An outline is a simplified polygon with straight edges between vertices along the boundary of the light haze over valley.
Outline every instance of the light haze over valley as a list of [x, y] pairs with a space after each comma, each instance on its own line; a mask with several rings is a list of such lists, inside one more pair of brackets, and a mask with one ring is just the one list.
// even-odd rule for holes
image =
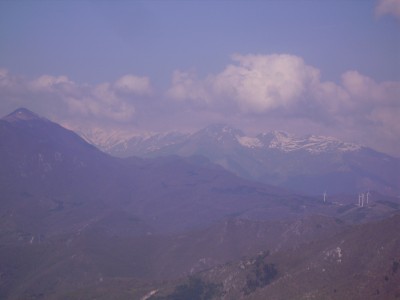
[[250, 299], [400, 299], [400, 87], [400, 0], [331, 1], [7, 1], [0, 1], [0, 299], [136, 299], [141, 300]]

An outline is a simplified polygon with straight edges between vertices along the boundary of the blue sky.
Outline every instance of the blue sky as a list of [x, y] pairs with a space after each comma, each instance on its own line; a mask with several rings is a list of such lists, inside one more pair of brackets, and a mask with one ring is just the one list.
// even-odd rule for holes
[[167, 129], [192, 130], [212, 122], [227, 122], [253, 132], [273, 129], [282, 129], [300, 134], [313, 133], [334, 135], [347, 140], [363, 143], [393, 154], [400, 153], [399, 127], [393, 123], [399, 106], [400, 56], [400, 0], [362, 1], [301, 1], [0, 1], [0, 66], [2, 70], [0, 90], [0, 113], [6, 114], [16, 106], [25, 106], [57, 121], [88, 126], [131, 128], [137, 130], [156, 130]]
[[234, 53], [287, 53], [302, 56], [309, 64], [319, 67], [325, 79], [336, 80], [346, 70], [355, 69], [378, 80], [400, 79], [399, 53], [400, 49], [398, 21], [391, 17], [375, 18], [374, 13], [375, 1], [358, 1], [142, 1], [2, 1], [0, 16], [1, 52], [0, 65], [12, 71], [31, 76], [39, 76], [43, 74], [66, 75], [74, 80], [95, 83], [111, 80], [128, 73], [147, 75], [164, 86], [168, 84], [173, 70], [193, 68], [202, 74], [218, 71], [229, 62], [229, 56]]

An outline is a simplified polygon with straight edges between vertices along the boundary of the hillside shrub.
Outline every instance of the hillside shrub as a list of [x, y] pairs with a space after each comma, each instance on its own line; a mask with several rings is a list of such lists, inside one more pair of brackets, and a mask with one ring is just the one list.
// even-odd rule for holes
[[210, 300], [221, 295], [222, 291], [222, 284], [209, 283], [204, 281], [200, 278], [196, 277], [190, 277], [187, 283], [177, 286], [173, 292], [173, 293], [164, 297], [156, 297], [151, 299], [158, 300]]
[[246, 295], [247, 295], [253, 292], [258, 288], [263, 287], [267, 285], [277, 276], [278, 272], [274, 264], [268, 264], [265, 259], [268, 253], [265, 253], [258, 255], [253, 265], [251, 272], [247, 275], [246, 282], [245, 286], [243, 290]]

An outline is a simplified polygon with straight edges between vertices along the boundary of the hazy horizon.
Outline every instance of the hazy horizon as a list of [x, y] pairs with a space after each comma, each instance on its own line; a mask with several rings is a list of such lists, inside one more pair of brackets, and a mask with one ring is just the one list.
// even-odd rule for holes
[[0, 3], [0, 114], [5, 115], [19, 107], [25, 107], [41, 115], [72, 128], [81, 126], [142, 131], [197, 130], [211, 123], [226, 123], [239, 128], [250, 134], [270, 130], [284, 130], [298, 135], [311, 134], [329, 135], [351, 142], [359, 143], [396, 156], [400, 153], [400, 125], [398, 121], [400, 92], [400, 1], [381, 0], [377, 1], [267, 1], [263, 2], [137, 1], [133, 2], [83, 1], [76, 2], [62, 1], [4, 1]]
[[201, 1], [197, 0], [77, 0], [2, 0], [0, 8], [0, 299], [125, 299], [158, 300], [235, 299], [239, 300], [292, 299], [343, 299], [368, 300], [400, 298], [400, 110], [400, 0], [252, 0]]

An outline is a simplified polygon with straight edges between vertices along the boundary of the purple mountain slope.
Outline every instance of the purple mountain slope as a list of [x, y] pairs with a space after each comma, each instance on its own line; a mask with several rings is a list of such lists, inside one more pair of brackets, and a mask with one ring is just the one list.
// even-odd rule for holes
[[[305, 207], [319, 209], [313, 200], [291, 194], [281, 189], [244, 180], [201, 157], [181, 158], [174, 156], [152, 159], [127, 158], [123, 159], [113, 157], [102, 152], [86, 142], [76, 134], [50, 121], [40, 117], [24, 109], [20, 109], [0, 120], [0, 162], [2, 166], [0, 174], [0, 185], [4, 199], [1, 204], [1, 209], [17, 217], [16, 223], [21, 231], [30, 231], [42, 234], [51, 234], [78, 229], [106, 219], [109, 213], [124, 211], [124, 216], [133, 220], [140, 220], [142, 228], [152, 228], [165, 231], [176, 231], [194, 227], [205, 226], [230, 215], [241, 215], [247, 218], [275, 218], [303, 213]], [[137, 224], [133, 222], [132, 229], [135, 233]]]
[[132, 155], [144, 157], [151, 157], [175, 154], [181, 156], [202, 155], [227, 169], [244, 178], [275, 185], [310, 194], [321, 194], [325, 191], [330, 194], [343, 193], [357, 193], [369, 190], [374, 190], [387, 195], [398, 196], [400, 192], [400, 159], [354, 144], [341, 141], [332, 137], [314, 136], [297, 137], [284, 132], [276, 131], [263, 133], [253, 137], [246, 136], [242, 131], [223, 124], [214, 124], [192, 134], [161, 134], [143, 137], [139, 136], [132, 137], [125, 140], [115, 140], [111, 143], [97, 145], [113, 155], [125, 157]]
[[[359, 282], [381, 278], [381, 282], [373, 289], [392, 295], [396, 292], [395, 274], [385, 272], [397, 264], [395, 239], [398, 228], [385, 226], [375, 232], [373, 227], [361, 223], [382, 219], [399, 211], [400, 204], [371, 191], [371, 202], [363, 208], [351, 203], [343, 206], [338, 198], [325, 202], [314, 198], [297, 195], [283, 189], [241, 178], [213, 163], [203, 156], [167, 156], [152, 158], [116, 158], [102, 152], [74, 133], [25, 109], [19, 109], [0, 120], [0, 279], [0, 299], [91, 299], [96, 298], [143, 299], [155, 291], [162, 297], [169, 294], [185, 275], [194, 275], [216, 282], [231, 299], [263, 299], [271, 293], [280, 294], [276, 290], [261, 286], [249, 295], [243, 295], [249, 276], [254, 275], [254, 261], [257, 253], [270, 253], [277, 270], [274, 282], [283, 282], [287, 288], [288, 275], [297, 277], [296, 282], [302, 282], [302, 295], [307, 295], [310, 290], [320, 290], [319, 298], [325, 298], [327, 280], [342, 287], [342, 283], [359, 277]], [[190, 152], [193, 145], [202, 145], [206, 152], [209, 141], [214, 140], [214, 150], [229, 149], [238, 142], [238, 135], [246, 145], [256, 145], [256, 141], [247, 139], [240, 131], [221, 128], [216, 136], [214, 127], [195, 136], [193, 144], [188, 143], [180, 149]], [[348, 270], [352, 263], [347, 257], [359, 257], [360, 245], [370, 241], [372, 231], [381, 244], [362, 252], [364, 259], [357, 262], [357, 266], [366, 266], [366, 270]], [[350, 286], [338, 291], [344, 300], [354, 289]], [[343, 270], [338, 267], [338, 247], [343, 250]], [[294, 285], [286, 290], [291, 299], [299, 289]], [[321, 277], [322, 268], [333, 271], [334, 276]], [[308, 274], [313, 276], [313, 284], [302, 281]], [[379, 256], [376, 251], [383, 245], [387, 254]], [[381, 265], [371, 274], [369, 269]], [[368, 299], [363, 292], [360, 299]], [[384, 275], [391, 279], [387, 284]]]

